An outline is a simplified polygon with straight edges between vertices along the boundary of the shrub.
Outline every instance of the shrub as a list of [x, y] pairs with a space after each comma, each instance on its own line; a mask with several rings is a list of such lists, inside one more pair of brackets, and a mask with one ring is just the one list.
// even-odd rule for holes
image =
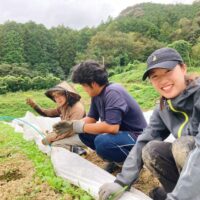
[[20, 90], [22, 91], [26, 91], [31, 89], [35, 89], [37, 90], [42, 89], [46, 89], [52, 87], [60, 82], [60, 79], [51, 75], [50, 75], [46, 77], [41, 77], [39, 76], [35, 77], [32, 79], [28, 77], [24, 77], [6, 76], [0, 79], [0, 94], [4, 94], [7, 92], [15, 92]]

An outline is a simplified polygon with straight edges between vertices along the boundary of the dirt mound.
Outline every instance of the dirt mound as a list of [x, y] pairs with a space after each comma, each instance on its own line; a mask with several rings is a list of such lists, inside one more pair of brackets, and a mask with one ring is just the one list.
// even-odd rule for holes
[[[35, 173], [34, 168], [30, 160], [29, 160], [24, 156], [18, 153], [14, 154], [11, 154], [7, 153], [3, 155], [0, 155], [1, 158], [6, 157], [8, 158], [5, 161], [0, 163], [0, 199], [3, 200], [27, 199], [32, 200], [45, 200], [43, 199], [54, 200], [61, 199], [61, 195], [57, 193], [46, 184], [34, 176]], [[71, 200], [71, 198], [69, 195], [68, 199], [66, 196], [65, 200]]]
[[[158, 180], [154, 177], [153, 176], [148, 170], [144, 168], [141, 172], [140, 175], [139, 179], [137, 181], [134, 185], [134, 187], [146, 194], [148, 195], [149, 191], [153, 189], [155, 187], [159, 186], [159, 184]], [[102, 160], [94, 151], [89, 151], [89, 152], [85, 157], [85, 158], [98, 166], [102, 168], [104, 168], [107, 163]], [[119, 169], [117, 172], [113, 173], [113, 175], [115, 175], [121, 171]]]

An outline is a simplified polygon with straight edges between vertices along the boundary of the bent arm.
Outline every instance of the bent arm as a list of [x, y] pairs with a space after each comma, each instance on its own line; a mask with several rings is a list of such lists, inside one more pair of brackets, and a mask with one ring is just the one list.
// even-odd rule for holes
[[130, 187], [137, 179], [141, 170], [143, 165], [142, 156], [142, 150], [145, 145], [150, 141], [155, 140], [162, 140], [170, 134], [168, 130], [160, 117], [158, 110], [159, 109], [155, 109], [152, 116], [151, 117], [150, 122], [148, 126], [140, 136], [139, 136], [135, 145], [132, 149], [125, 161], [123, 165], [122, 171], [117, 176], [115, 182], [120, 184], [120, 185], [124, 186], [128, 185]]
[[107, 133], [114, 134], [118, 133], [119, 129], [119, 124], [109, 124], [105, 122], [99, 122], [97, 123], [86, 123], [84, 126], [84, 132], [87, 133], [93, 134], [97, 135], [95, 134]]
[[39, 107], [41, 106], [35, 105], [33, 108], [36, 112], [42, 116], [51, 117], [59, 117], [60, 115], [59, 111], [55, 108], [56, 109], [46, 109]]

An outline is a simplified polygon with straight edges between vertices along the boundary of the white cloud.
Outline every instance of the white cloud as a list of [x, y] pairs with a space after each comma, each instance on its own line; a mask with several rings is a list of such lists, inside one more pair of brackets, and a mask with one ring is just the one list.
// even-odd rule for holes
[[[110, 16], [116, 17], [121, 11], [127, 7], [143, 2], [150, 2], [161, 3], [161, 0], [124, 0], [33, 0], [29, 1], [25, 0], [0, 0], [0, 23], [3, 23], [8, 20], [12, 20], [23, 23], [31, 20], [37, 23], [41, 23], [48, 27], [56, 26], [62, 24], [74, 28], [81, 28], [87, 26], [94, 26], [98, 25], [102, 21], [104, 21]], [[175, 0], [175, 3], [186, 3], [188, 4], [192, 2], [192, 0]], [[174, 0], [163, 0], [163, 3], [174, 3]]]

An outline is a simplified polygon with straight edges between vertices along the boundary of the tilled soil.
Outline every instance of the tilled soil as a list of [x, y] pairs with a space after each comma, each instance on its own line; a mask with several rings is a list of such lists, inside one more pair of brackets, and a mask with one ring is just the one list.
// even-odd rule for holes
[[[159, 181], [154, 177], [153, 176], [148, 170], [144, 168], [141, 172], [139, 178], [134, 185], [135, 188], [139, 190], [148, 195], [151, 190], [156, 187], [159, 186]], [[107, 163], [104, 162], [96, 153], [91, 151], [91, 152], [88, 153], [85, 158], [90, 161], [102, 168], [104, 168]], [[113, 175], [115, 175], [120, 172], [120, 169], [113, 173]]]
[[[35, 171], [32, 162], [23, 155], [18, 153], [14, 154], [7, 152], [1, 152], [0, 155], [1, 158], [6, 158], [4, 162], [0, 162], [0, 199], [3, 200], [47, 200], [45, 199], [52, 200], [56, 200], [61, 199], [68, 200], [72, 200], [71, 195], [65, 195], [65, 197], [61, 194], [60, 194], [55, 191], [45, 183], [44, 183], [35, 176], [34, 177]], [[147, 194], [148, 194], [151, 189], [159, 185], [158, 182], [151, 174], [148, 170], [145, 169], [141, 171], [140, 177], [134, 187]], [[88, 160], [92, 162], [102, 168], [107, 164], [98, 156], [97, 156], [95, 152], [91, 151], [84, 157]], [[116, 171], [114, 175], [116, 175]]]
[[[62, 195], [58, 193], [57, 193], [45, 183], [41, 182], [38, 178], [34, 176], [35, 173], [34, 168], [31, 161], [26, 158], [25, 156], [18, 153], [14, 154], [6, 153], [4, 151], [4, 154], [1, 153], [0, 157], [8, 157], [4, 161], [0, 163], [0, 199], [3, 200], [47, 200], [45, 199], [52, 200], [56, 200], [61, 199]], [[68, 200], [72, 200], [71, 196], [66, 195], [63, 199]]]

